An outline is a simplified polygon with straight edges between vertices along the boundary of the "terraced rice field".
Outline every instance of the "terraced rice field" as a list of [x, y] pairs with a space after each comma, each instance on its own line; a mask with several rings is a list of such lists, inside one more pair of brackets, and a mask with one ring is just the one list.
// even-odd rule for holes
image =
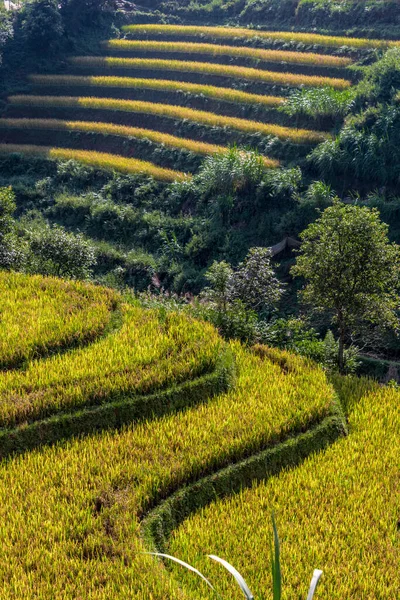
[[[39, 152], [36, 147], [42, 146], [42, 154], [59, 159], [72, 157], [90, 164], [153, 177], [166, 182], [186, 176], [169, 168], [174, 162], [174, 152], [180, 151], [182, 170], [190, 175], [200, 164], [193, 156], [228, 152], [230, 144], [259, 149], [263, 154], [266, 168], [277, 168], [301, 146], [300, 155], [304, 155], [314, 146], [330, 137], [331, 132], [291, 122], [291, 118], [278, 111], [292, 90], [305, 87], [330, 87], [341, 90], [351, 86], [353, 77], [350, 67], [362, 48], [382, 47], [383, 42], [300, 33], [270, 32], [244, 29], [141, 25], [123, 28], [124, 39], [105, 40], [101, 55], [67, 57], [69, 65], [63, 73], [49, 75], [31, 74], [31, 94], [10, 97], [7, 111], [0, 125], [2, 151]], [[259, 40], [280, 40], [293, 49], [256, 47]], [[142, 153], [147, 142], [154, 144], [154, 150], [145, 149], [149, 161], [143, 161]], [[301, 52], [287, 42], [304, 43]], [[349, 46], [349, 52], [335, 53], [342, 46]], [[159, 146], [165, 148], [162, 153], [156, 151]]]
[[[0, 519], [0, 598], [15, 600], [51, 600], [58, 598], [185, 600], [210, 597], [198, 584], [177, 570], [172, 576], [162, 563], [144, 552], [158, 545], [199, 563], [232, 598], [238, 597], [225, 578], [202, 563], [199, 555], [219, 549], [240, 568], [261, 597], [269, 597], [267, 525], [271, 508], [275, 509], [282, 537], [285, 581], [291, 594], [300, 596], [314, 566], [327, 569], [317, 594], [320, 599], [366, 597], [394, 598], [398, 583], [397, 494], [399, 481], [395, 442], [399, 433], [398, 390], [377, 390], [371, 382], [346, 380], [338, 386], [350, 413], [350, 435], [345, 439], [345, 422], [334, 391], [322, 370], [294, 355], [263, 347], [247, 349], [223, 342], [211, 326], [193, 320], [191, 316], [144, 309], [105, 289], [50, 279], [3, 274], [0, 280], [3, 318], [22, 332], [25, 318], [13, 305], [17, 283], [19, 297], [33, 307], [37, 299], [46, 307], [44, 323], [30, 329], [29, 343], [14, 334], [13, 355], [26, 358], [19, 368], [0, 371]], [[54, 323], [60, 343], [60, 354], [32, 353], [42, 331], [50, 338]], [[94, 337], [80, 337], [75, 348], [70, 348], [70, 331], [80, 331], [89, 303], [97, 316], [86, 328]], [[64, 313], [69, 305], [72, 316], [63, 329], [55, 312]], [[8, 361], [7, 343], [1, 343], [1, 365]], [[213, 512], [221, 510], [227, 525], [219, 532], [220, 522]], [[362, 579], [352, 577], [357, 566]], [[218, 496], [222, 501], [206, 508]], [[354, 499], [357, 513], [350, 513]], [[187, 531], [194, 532], [189, 543]]]

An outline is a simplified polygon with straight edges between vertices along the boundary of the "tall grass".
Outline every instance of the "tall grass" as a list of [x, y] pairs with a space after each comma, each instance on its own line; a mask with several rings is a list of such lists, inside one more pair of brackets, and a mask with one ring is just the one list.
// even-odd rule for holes
[[233, 117], [219, 115], [211, 112], [196, 110], [185, 107], [141, 101], [124, 100], [108, 98], [81, 97], [43, 96], [34, 96], [12, 96], [8, 99], [11, 104], [23, 106], [58, 107], [85, 108], [89, 109], [110, 110], [141, 113], [176, 119], [184, 119], [209, 126], [216, 127], [228, 127], [232, 129], [248, 133], [259, 133], [263, 135], [274, 136], [284, 140], [290, 140], [296, 143], [318, 143], [330, 137], [328, 133], [310, 130], [292, 128]]
[[[0, 129], [5, 128], [27, 130], [33, 129], [48, 130], [76, 131], [115, 135], [125, 137], [133, 137], [139, 139], [147, 139], [155, 143], [164, 145], [168, 147], [176, 148], [203, 155], [224, 154], [229, 152], [229, 148], [222, 146], [210, 144], [194, 140], [182, 138], [149, 129], [138, 128], [109, 123], [98, 122], [68, 121], [52, 119], [0, 119]], [[268, 168], [274, 168], [279, 166], [279, 161], [266, 157], [262, 157], [264, 165]]]
[[38, 276], [32, 277], [19, 273], [0, 272], [0, 369], [18, 366], [25, 361], [49, 352], [60, 350], [65, 346], [78, 345], [95, 339], [102, 334], [109, 323], [112, 313], [118, 302], [118, 295], [110, 290], [78, 282], [66, 281]]
[[114, 170], [126, 173], [137, 173], [152, 177], [161, 181], [169, 182], [186, 179], [190, 177], [189, 175], [178, 171], [158, 167], [152, 163], [132, 158], [127, 158], [122, 156], [99, 152], [61, 148], [53, 148], [45, 146], [26, 145], [16, 144], [0, 144], [0, 154], [19, 153], [35, 156], [44, 156], [51, 159], [60, 160], [75, 160], [91, 166], [109, 170]]
[[267, 107], [273, 107], [278, 106], [285, 102], [285, 98], [277, 96], [269, 96], [258, 94], [254, 94], [234, 89], [179, 81], [158, 79], [149, 79], [125, 77], [107, 76], [80, 76], [58, 75], [32, 75], [28, 78], [35, 84], [54, 86], [86, 86], [143, 89], [148, 89], [160, 91], [182, 92], [199, 95], [231, 102], [236, 102], [246, 104], [258, 104]]
[[79, 56], [68, 59], [76, 66], [88, 68], [96, 67], [170, 71], [222, 76], [224, 77], [244, 79], [270, 84], [278, 84], [286, 86], [305, 86], [322, 87], [329, 86], [339, 89], [350, 87], [351, 82], [345, 79], [270, 71], [254, 68], [207, 63], [202, 62], [156, 59], [108, 57]]
[[243, 28], [229, 27], [218, 27], [186, 26], [174, 25], [142, 24], [140, 25], [127, 25], [122, 27], [123, 31], [136, 35], [158, 34], [175, 36], [206, 37], [225, 39], [229, 39], [242, 38], [246, 39], [257, 38], [263, 39], [300, 42], [309, 45], [318, 45], [335, 48], [345, 46], [361, 49], [368, 48], [386, 48], [400, 45], [400, 41], [396, 40], [384, 40], [338, 36], [331, 36], [305, 32], [267, 31]]
[[[0, 511], [2, 522], [0, 530], [0, 598], [47, 600], [55, 598], [91, 598], [98, 600], [125, 600], [133, 596], [137, 600], [176, 600], [184, 598], [183, 592], [154, 558], [144, 554], [145, 547], [140, 528], [140, 519], [147, 510], [173, 490], [239, 458], [267, 447], [323, 417], [330, 409], [333, 393], [322, 371], [305, 367], [300, 373], [285, 374], [279, 366], [257, 357], [233, 345], [238, 367], [237, 385], [209, 402], [168, 417], [130, 426], [119, 432], [107, 432], [30, 453], [0, 464]], [[110, 346], [112, 353], [134, 352], [135, 343], [157, 343], [157, 336], [167, 334], [161, 313], [158, 323], [150, 324], [145, 336], [142, 328], [131, 327], [132, 337]], [[213, 340], [215, 336], [208, 327], [198, 324], [201, 339]], [[93, 353], [96, 369], [106, 383], [106, 374], [102, 375], [102, 356]], [[195, 366], [196, 340], [190, 345]], [[172, 355], [168, 367], [175, 372], [175, 359]], [[157, 375], [158, 365], [156, 361], [152, 366], [152, 373]], [[75, 355], [76, 367], [80, 365], [79, 355]], [[31, 380], [39, 385], [39, 378]]]
[[[215, 553], [228, 557], [254, 584], [254, 595], [263, 599], [271, 584], [271, 577], [265, 570], [268, 555], [269, 525], [267, 516], [270, 510], [275, 510], [280, 533], [283, 540], [282, 561], [285, 566], [284, 578], [287, 598], [306, 598], [306, 590], [301, 583], [308, 575], [310, 561], [323, 567], [325, 575], [317, 596], [323, 600], [368, 599], [394, 600], [400, 588], [400, 547], [398, 538], [399, 442], [400, 430], [399, 391], [377, 386], [353, 406], [349, 418], [350, 435], [338, 441], [321, 454], [311, 456], [300, 466], [227, 500], [219, 501], [187, 520], [174, 534], [168, 551], [181, 557], [212, 578], [218, 576], [219, 592], [232, 600], [240, 599], [227, 577], [222, 578], [218, 570], [210, 568], [207, 560], [202, 558], [205, 548], [212, 547]], [[194, 579], [174, 567], [174, 573], [182, 583], [189, 598], [196, 599], [203, 597]], [[361, 389], [365, 389], [365, 381], [361, 381]]]
[[296, 64], [327, 67], [345, 67], [351, 64], [352, 60], [350, 58], [307, 52], [300, 52], [277, 50], [269, 50], [245, 47], [200, 43], [178, 42], [146, 41], [134, 41], [123, 39], [115, 39], [103, 43], [107, 48], [112, 50], [132, 52], [163, 52], [193, 54], [203, 54], [217, 56], [239, 57], [246, 58], [268, 62], [283, 62], [291, 64]]

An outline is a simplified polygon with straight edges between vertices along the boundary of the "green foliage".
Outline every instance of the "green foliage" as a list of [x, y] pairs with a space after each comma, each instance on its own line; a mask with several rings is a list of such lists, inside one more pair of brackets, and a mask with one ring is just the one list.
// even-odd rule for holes
[[384, 327], [398, 327], [395, 312], [398, 306], [397, 291], [399, 287], [400, 267], [400, 249], [396, 244], [389, 244], [387, 236], [388, 226], [380, 222], [378, 210], [343, 204], [337, 200], [327, 210], [301, 234], [302, 242], [301, 253], [292, 269], [293, 275], [304, 277], [307, 282], [301, 294], [304, 301], [319, 311], [332, 311], [339, 330], [339, 342], [338, 363], [340, 372], [344, 371], [344, 343], [351, 333], [359, 330], [363, 323]]
[[2, 62], [2, 52], [3, 48], [9, 39], [11, 39], [13, 35], [13, 27], [12, 18], [10, 13], [6, 11], [5, 7], [0, 5], [0, 66]]
[[25, 5], [21, 14], [21, 23], [20, 28], [22, 36], [29, 48], [37, 53], [46, 52], [55, 48], [59, 44], [64, 32], [61, 14], [56, 0], [32, 0]]
[[350, 110], [354, 100], [354, 93], [353, 89], [341, 91], [326, 87], [328, 88], [316, 88], [297, 90], [293, 91], [286, 101], [278, 110], [290, 116], [308, 116], [313, 118], [326, 117], [332, 117], [336, 120], [341, 120]]
[[46, 227], [28, 232], [28, 236], [30, 248], [29, 254], [27, 260], [28, 270], [33, 273], [76, 279], [88, 279], [92, 273], [92, 269], [96, 262], [94, 249], [88, 241], [86, 241], [82, 235], [78, 234], [67, 233], [63, 228], [56, 226], [50, 227]]
[[0, 269], [18, 269], [24, 261], [25, 257], [25, 251], [23, 242], [19, 243], [16, 234], [16, 229], [14, 217], [14, 212], [16, 208], [14, 191], [9, 187], [7, 188], [0, 188]]
[[390, 102], [393, 98], [395, 94], [400, 88], [400, 48], [390, 48], [381, 59], [373, 63], [365, 69], [364, 77], [360, 84], [356, 88], [357, 97], [358, 101], [371, 102]]

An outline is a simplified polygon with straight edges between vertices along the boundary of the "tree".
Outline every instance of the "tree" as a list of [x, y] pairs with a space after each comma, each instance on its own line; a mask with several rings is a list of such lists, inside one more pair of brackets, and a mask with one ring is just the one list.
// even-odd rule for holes
[[35, 0], [28, 3], [23, 10], [22, 15], [21, 32], [26, 41], [27, 45], [36, 52], [42, 52], [57, 46], [63, 35], [63, 24], [57, 1], [55, 0]]
[[13, 215], [16, 208], [15, 197], [11, 187], [6, 188], [0, 188], [0, 269], [4, 269], [8, 270], [18, 268], [22, 265], [24, 258], [24, 243], [18, 244], [17, 237], [15, 231], [15, 222]]
[[46, 227], [37, 231], [30, 232], [30, 245], [29, 270], [33, 272], [48, 275], [77, 279], [88, 279], [92, 273], [92, 268], [96, 262], [95, 253], [92, 247], [80, 234], [76, 235], [66, 232], [63, 228], [56, 226], [50, 227]]
[[398, 322], [396, 314], [400, 276], [400, 247], [388, 241], [388, 226], [380, 221], [379, 212], [375, 209], [344, 204], [335, 198], [333, 205], [325, 210], [320, 217], [301, 234], [302, 244], [301, 253], [292, 269], [292, 275], [304, 277], [306, 281], [302, 294], [303, 300], [319, 311], [331, 311], [339, 332], [338, 363], [340, 372], [344, 372], [344, 351], [345, 343], [350, 336], [358, 332], [367, 324], [383, 328], [388, 327], [397, 328]]
[[244, 261], [239, 264], [233, 275], [232, 288], [232, 297], [240, 300], [249, 308], [258, 312], [270, 308], [279, 301], [283, 290], [282, 286], [276, 277], [271, 262], [271, 252], [268, 248], [256, 247], [251, 248]]
[[3, 48], [7, 42], [13, 35], [13, 27], [12, 16], [5, 8], [2, 2], [0, 2], [0, 65], [2, 61], [2, 52]]

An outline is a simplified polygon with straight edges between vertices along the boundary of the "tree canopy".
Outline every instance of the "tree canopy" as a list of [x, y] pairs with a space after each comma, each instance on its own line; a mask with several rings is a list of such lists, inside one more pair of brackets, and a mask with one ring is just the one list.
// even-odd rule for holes
[[344, 345], [347, 338], [367, 323], [381, 328], [388, 327], [397, 327], [398, 294], [400, 274], [400, 247], [388, 241], [388, 226], [380, 221], [379, 212], [375, 209], [345, 204], [336, 199], [332, 206], [327, 208], [317, 220], [306, 228], [301, 235], [302, 242], [301, 253], [292, 269], [292, 275], [304, 277], [305, 286], [301, 293], [304, 301], [318, 311], [332, 311], [339, 331], [339, 351], [338, 360], [340, 372], [344, 367]]

